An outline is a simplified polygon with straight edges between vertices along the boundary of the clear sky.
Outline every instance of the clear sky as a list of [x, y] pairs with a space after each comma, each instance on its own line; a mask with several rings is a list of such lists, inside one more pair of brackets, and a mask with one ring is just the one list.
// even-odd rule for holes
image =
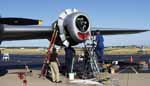
[[[49, 25], [58, 18], [59, 13], [61, 13], [64, 9], [69, 8], [76, 8], [81, 11], [87, 13], [90, 18], [92, 25], [92, 26], [101, 27], [108, 28], [106, 27], [113, 28], [129, 28], [148, 29], [150, 26], [150, 0], [1, 0], [0, 5], [0, 12], [3, 17], [9, 17], [7, 16], [16, 17], [24, 17], [36, 19], [40, 19], [44, 21], [43, 25], [49, 26], [47, 25]], [[146, 32], [144, 33], [129, 35], [122, 35], [108, 36], [104, 36], [105, 40], [105, 44], [106, 46], [125, 45], [149, 45], [150, 47], [150, 41], [149, 36], [150, 38], [150, 32]], [[30, 41], [16, 41], [2, 42], [2, 46], [48, 46], [48, 41], [46, 40], [32, 40]]]

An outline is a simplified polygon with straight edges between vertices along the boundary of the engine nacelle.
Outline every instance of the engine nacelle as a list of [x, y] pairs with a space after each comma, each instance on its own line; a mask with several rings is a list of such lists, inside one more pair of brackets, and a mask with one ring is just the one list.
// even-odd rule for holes
[[91, 37], [90, 24], [89, 19], [87, 15], [81, 12], [75, 11], [76, 12], [71, 12], [72, 10], [71, 9], [64, 11], [59, 17], [59, 18], [58, 22], [62, 22], [61, 24], [57, 23], [61, 26], [59, 27], [64, 29], [65, 36], [68, 41], [69, 41], [70, 45], [75, 45], [84, 41], [88, 39], [89, 39], [90, 35]]
[[66, 31], [69, 35], [69, 38], [70, 36], [72, 40], [69, 40], [72, 42], [73, 39], [73, 41], [78, 43], [83, 42], [83, 41], [88, 39], [90, 36], [90, 26], [88, 18], [86, 15], [80, 12], [75, 12], [77, 13], [72, 13], [71, 15], [67, 16], [64, 22], [64, 26]]

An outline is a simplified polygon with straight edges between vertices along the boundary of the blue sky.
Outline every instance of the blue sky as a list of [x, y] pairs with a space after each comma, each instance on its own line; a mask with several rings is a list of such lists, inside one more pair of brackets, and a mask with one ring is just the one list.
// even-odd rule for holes
[[[9, 17], [7, 16], [16, 17], [24, 17], [36, 19], [40, 19], [44, 21], [43, 25], [49, 26], [47, 25], [49, 25], [58, 18], [59, 13], [61, 13], [64, 9], [69, 8], [76, 8], [81, 11], [87, 13], [90, 18], [93, 27], [94, 26], [107, 28], [129, 28], [148, 29], [150, 26], [150, 4], [149, 6], [150, 1], [148, 0], [1, 0], [0, 7], [0, 14], [4, 17]], [[122, 35], [108, 36], [104, 36], [105, 40], [105, 44], [106, 46], [125, 45], [150, 45], [150, 41], [149, 37], [150, 32], [146, 32], [144, 33], [129, 35]], [[29, 41], [16, 41], [2, 42], [1, 46], [48, 46], [48, 41], [46, 40], [31, 40]]]

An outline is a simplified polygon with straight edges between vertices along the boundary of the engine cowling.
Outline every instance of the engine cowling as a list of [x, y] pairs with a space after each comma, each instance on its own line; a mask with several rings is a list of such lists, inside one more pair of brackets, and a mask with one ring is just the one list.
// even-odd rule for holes
[[64, 22], [65, 31], [69, 34], [69, 37], [71, 37], [70, 44], [72, 41], [72, 40], [77, 43], [83, 42], [83, 41], [88, 39], [90, 36], [90, 26], [88, 18], [85, 14], [80, 12], [75, 12], [77, 13], [73, 13], [66, 17], [66, 18]]
[[65, 31], [60, 31], [60, 34], [63, 34], [64, 32], [65, 38], [69, 43], [71, 45], [75, 45], [84, 41], [88, 39], [89, 39], [89, 38], [91, 34], [90, 31], [91, 33], [90, 28], [90, 24], [88, 16], [85, 14], [76, 10], [77, 9], [68, 9], [66, 10], [60, 14], [58, 21], [58, 25], [60, 30], [64, 30]]

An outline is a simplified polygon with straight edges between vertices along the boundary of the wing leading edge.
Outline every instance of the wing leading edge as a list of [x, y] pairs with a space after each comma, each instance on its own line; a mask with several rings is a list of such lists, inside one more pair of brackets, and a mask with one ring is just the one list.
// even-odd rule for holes
[[128, 34], [132, 34], [139, 33], [143, 32], [150, 31], [150, 30], [146, 29], [135, 29], [121, 28], [100, 28], [92, 27], [91, 29], [91, 33], [92, 35], [96, 35], [96, 32], [99, 31], [102, 33], [100, 34], [107, 35], [115, 35]]

